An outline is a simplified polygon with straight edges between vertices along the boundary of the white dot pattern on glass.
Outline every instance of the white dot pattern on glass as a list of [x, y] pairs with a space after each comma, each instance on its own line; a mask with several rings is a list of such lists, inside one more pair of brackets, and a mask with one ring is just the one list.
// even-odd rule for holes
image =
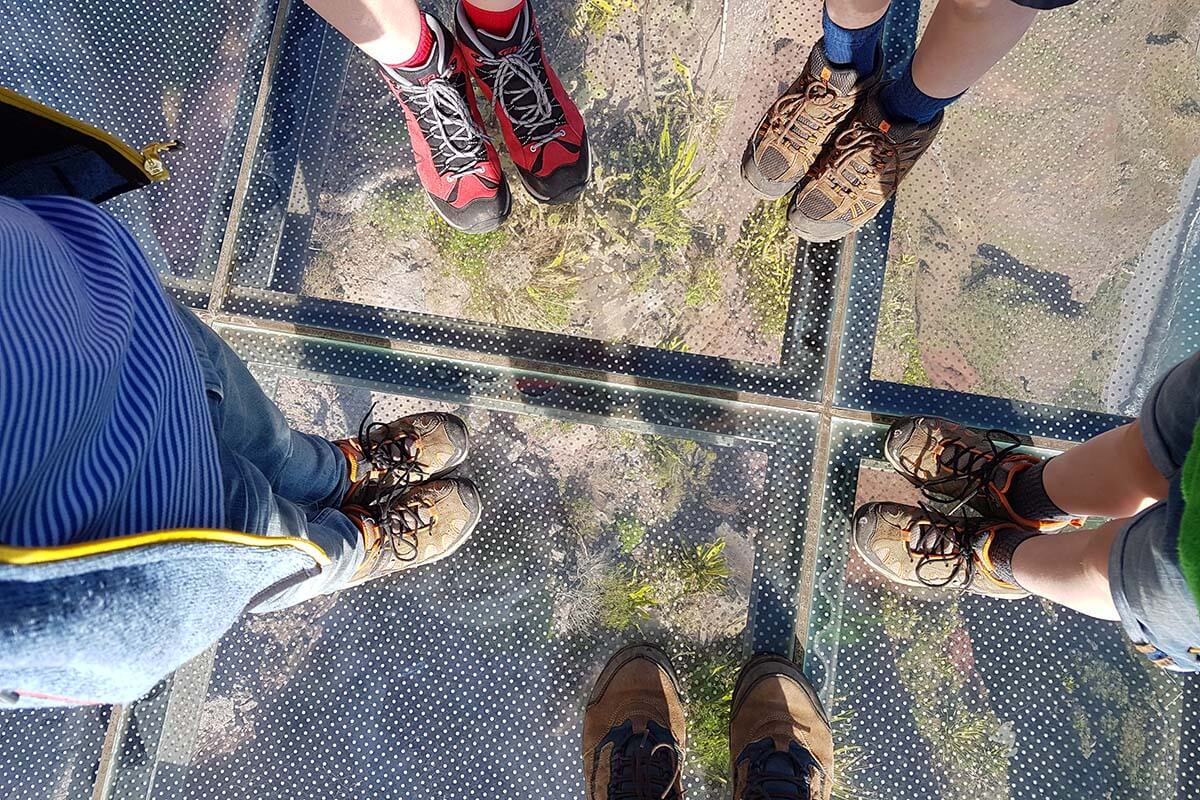
[[[747, 442], [723, 444], [633, 432], [616, 427], [448, 404], [297, 378], [288, 371], [256, 365], [254, 371], [298, 428], [336, 438], [355, 428], [374, 402], [373, 419], [385, 420], [422, 410], [448, 410], [464, 416], [473, 435], [472, 457], [460, 473], [479, 485], [487, 514], [471, 541], [451, 559], [269, 615], [247, 618], [219, 645], [205, 698], [191, 716], [167, 725], [159, 747], [186, 754], [187, 773], [160, 772], [153, 784], [153, 798], [274, 796], [375, 797], [450, 796], [508, 798], [581, 794], [581, 703], [607, 656], [623, 643], [647, 638], [664, 646], [676, 661], [695, 716], [714, 713], [743, 659], [743, 634], [759, 539], [772, 502], [766, 487], [769, 451]], [[688, 769], [693, 797], [719, 796], [720, 773], [710, 773], [712, 760], [694, 760]], [[713, 719], [714, 730], [693, 732], [696, 738], [725, 735]]]
[[1190, 760], [1200, 744], [1194, 726], [1195, 681], [1154, 667], [1126, 643], [1118, 624], [1090, 618], [1041, 600], [999, 601], [975, 596], [910, 590], [890, 584], [873, 572], [849, 546], [849, 517], [859, 504], [879, 500], [917, 502], [916, 490], [882, 461], [884, 426], [835, 421], [806, 665], [835, 719], [835, 744], [843, 760], [839, 780], [849, 797], [937, 798], [1170, 798], [1195, 795], [1200, 786]]
[[[732, 3], [722, 19], [722, 3], [708, 0], [692, 10], [677, 2], [635, 3], [619, 0], [608, 14], [609, 3], [535, 2], [549, 59], [584, 116], [597, 168], [588, 190], [577, 204], [539, 207], [522, 188], [510, 161], [502, 156], [515, 204], [512, 216], [498, 232], [477, 237], [454, 232], [433, 213], [417, 182], [402, 113], [367, 57], [347, 46], [299, 4], [289, 20], [285, 43], [311, 53], [312, 73], [274, 85], [263, 139], [246, 203], [227, 311], [270, 316], [302, 316], [311, 324], [404, 338], [413, 334], [402, 311], [586, 337], [614, 346], [632, 344], [777, 366], [781, 361], [797, 238], [786, 230], [782, 205], [760, 202], [738, 174], [745, 141], [770, 102], [793, 78], [817, 32], [817, 18], [807, 3]], [[669, 180], [690, 186], [673, 201], [643, 205], [668, 196]], [[346, 317], [345, 302], [372, 307], [372, 313]], [[255, 290], [264, 289], [300, 295], [298, 305]], [[443, 21], [453, 22], [451, 3], [438, 2], [434, 9]], [[485, 112], [486, 126], [504, 152], [493, 114]], [[602, 368], [628, 371], [615, 353]], [[454, 345], [478, 346], [467, 333]], [[433, 331], [427, 335], [444, 340], [451, 331]], [[832, 264], [809, 265], [829, 275]], [[308, 115], [298, 130], [296, 114]]]
[[[859, 358], [871, 357], [871, 378], [1090, 411], [1136, 416], [1148, 385], [1164, 370], [1200, 347], [1195, 319], [1200, 310], [1200, 248], [1195, 233], [1200, 196], [1200, 74], [1196, 64], [1195, 35], [1200, 3], [1104, 1], [1040, 14], [1025, 38], [947, 113], [940, 134], [900, 188], [888, 241], [860, 236], [856, 255], [865, 272], [885, 271], [879, 327], [858, 337]], [[918, 5], [912, 0], [899, 0], [889, 13], [912, 16]], [[871, 405], [854, 386], [846, 386], [849, 403]], [[857, 297], [877, 294], [877, 276]], [[922, 28], [935, 4], [921, 5]]]
[[79, 3], [68, 0], [0, 1], [0, 75], [5, 86], [110, 133], [138, 150], [149, 143], [179, 139], [185, 146], [164, 156], [171, 180], [107, 202], [104, 207], [124, 222], [171, 287], [205, 293], [215, 271], [234, 183], [244, 151], [247, 130], [273, 22], [275, 4], [264, 0], [222, 0], [207, 4], [168, 5], [148, 2]]
[[[469, 473], [482, 486], [489, 516], [471, 544], [451, 561], [278, 614], [247, 619], [221, 644], [136, 705], [124, 719], [109, 797], [532, 797], [579, 794], [578, 730], [584, 695], [609, 652], [636, 635], [663, 643], [685, 673], [692, 727], [689, 797], [720, 797], [720, 699], [753, 634], [754, 641], [788, 641], [795, 600], [813, 599], [807, 666], [835, 715], [843, 797], [1162, 797], [1198, 795], [1195, 689], [1132, 658], [1114, 626], [1039, 605], [898, 598], [848, 561], [846, 517], [868, 474], [899, 490], [862, 459], [879, 458], [879, 428], [836, 420], [814, 586], [804, 585], [799, 560], [816, 426], [810, 415], [609, 385], [601, 395], [529, 372], [455, 367], [420, 357], [224, 328], [241, 354], [263, 361], [254, 371], [300, 426], [342, 436], [376, 398], [379, 418], [430, 407], [459, 408], [479, 433]], [[813, 246], [793, 275], [793, 247], [777, 207], [757, 203], [736, 175], [744, 139], [771, 100], [793, 77], [819, 30], [817, 3], [698, 0], [597, 3], [535, 0], [550, 59], [587, 117], [599, 168], [579, 208], [542, 210], [529, 203], [508, 165], [517, 211], [499, 235], [465, 240], [435, 222], [416, 189], [400, 112], [366, 61], [297, 1], [290, 4], [220, 312], [471, 351], [818, 401], [837, 248]], [[1027, 410], [1026, 431], [1078, 440], [1101, 424], [1074, 410], [1132, 414], [1151, 379], [1197, 345], [1197, 137], [1196, 2], [1094, 0], [1041, 17], [1025, 41], [950, 112], [942, 135], [903, 186], [894, 219], [858, 236], [835, 405], [885, 412], [906, 388], [933, 386], [976, 394], [985, 421], [999, 403]], [[214, 271], [276, 10], [272, 3], [231, 0], [188, 8], [0, 0], [0, 73], [7, 85], [140, 144], [177, 135], [189, 148], [170, 157], [171, 182], [109, 202], [174, 288], [202, 298]], [[90, 796], [110, 715], [102, 708], [0, 714], [0, 794], [12, 800]], [[671, 166], [696, 175], [696, 196], [674, 206], [631, 209]], [[705, 591], [682, 592], [681, 563], [720, 540], [710, 567]], [[897, 0], [893, 16], [914, 15], [913, 0]], [[921, 651], [902, 626], [929, 633]], [[474, 397], [469, 406], [444, 405], [447, 395]]]

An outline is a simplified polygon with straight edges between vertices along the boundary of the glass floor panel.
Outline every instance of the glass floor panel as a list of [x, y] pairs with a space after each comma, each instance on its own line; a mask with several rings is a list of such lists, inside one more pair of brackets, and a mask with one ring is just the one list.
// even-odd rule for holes
[[101, 760], [101, 753], [110, 714], [109, 706], [83, 708], [6, 711], [0, 712], [0, 796], [7, 800], [61, 800], [90, 797]]
[[1117, 624], [1093, 619], [1037, 599], [1002, 601], [950, 592], [913, 591], [885, 582], [849, 547], [850, 517], [859, 504], [879, 500], [918, 503], [918, 492], [881, 459], [885, 426], [835, 420], [805, 669], [833, 715], [841, 767], [839, 780], [846, 797], [886, 797], [892, 800], [1003, 798], [1169, 798], [1193, 796], [1200, 786], [1190, 770], [1200, 744], [1194, 727], [1195, 681], [1154, 668], [1127, 644]]
[[129, 227], [150, 259], [186, 301], [200, 302], [215, 271], [276, 11], [273, 0], [226, 0], [167, 4], [138, 0], [114, 4], [73, 2], [69, 0], [6, 0], [0, 3], [0, 81], [3, 85], [111, 133], [138, 149], [149, 143], [179, 139], [185, 146], [165, 157], [171, 180], [109, 201], [104, 206]]
[[[902, 186], [891, 219], [856, 241], [856, 258], [864, 274], [852, 296], [859, 302], [873, 302], [883, 272], [879, 319], [855, 360], [856, 371], [868, 366], [870, 379], [1112, 414], [1134, 415], [1151, 380], [1200, 345], [1195, 322], [1200, 295], [1200, 80], [1192, 32], [1200, 2], [1153, 2], [1088, 2], [1038, 17], [1031, 31], [982, 81], [948, 111], [939, 137]], [[923, 5], [922, 27], [934, 4]]]
[[[798, 243], [785, 224], [782, 204], [759, 202], [737, 176], [746, 134], [805, 57], [819, 21], [805, 2], [775, 2], [724, 13], [722, 0], [621, 2], [612, 5], [557, 0], [537, 4], [539, 20], [552, 62], [586, 118], [596, 165], [592, 187], [577, 204], [540, 207], [523, 190], [509, 161], [504, 162], [516, 205], [501, 231], [480, 236], [455, 232], [434, 213], [415, 179], [402, 114], [370, 62], [299, 2], [291, 10], [240, 230], [227, 310], [397, 338], [410, 338], [414, 312], [434, 326], [472, 321], [476, 335], [516, 328], [580, 338], [617, 353], [632, 346], [780, 367], [785, 362]], [[453, 20], [450, 2], [434, 3], [443, 20]], [[813, 267], [829, 278], [832, 264]], [[688, 188], [671, 195], [672, 180]]]
[[[158, 768], [117, 769], [115, 797], [472, 797], [519, 798], [582, 794], [578, 747], [584, 699], [606, 658], [621, 644], [650, 637], [671, 652], [687, 688], [693, 726], [689, 797], [718, 797], [729, 763], [723, 745], [728, 706], [725, 696], [748, 648], [748, 607], [772, 571], [795, 577], [799, 565], [779, 562], [755, 542], [788, 534], [770, 527], [784, 517], [758, 512], [786, 497], [768, 487], [773, 459], [788, 461], [789, 446], [725, 435], [663, 435], [638, 431], [599, 417], [514, 413], [479, 403], [437, 402], [364, 385], [300, 376], [296, 370], [251, 362], [256, 375], [298, 428], [330, 437], [347, 435], [368, 412], [378, 421], [425, 409], [455, 411], [467, 420], [473, 435], [472, 458], [462, 472], [478, 482], [487, 512], [481, 527], [453, 560], [268, 615], [248, 617], [211, 652], [177, 674], [170, 694], [192, 699], [167, 712], [149, 752], [145, 732], [125, 739], [125, 748], [157, 754]], [[805, 485], [808, 450], [801, 447], [788, 467], [793, 483]], [[791, 436], [810, 443], [813, 419], [801, 414], [788, 421]]]

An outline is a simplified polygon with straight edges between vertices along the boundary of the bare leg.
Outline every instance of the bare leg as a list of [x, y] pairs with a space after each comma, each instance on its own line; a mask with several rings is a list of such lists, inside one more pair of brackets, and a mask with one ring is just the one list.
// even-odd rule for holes
[[1017, 547], [1012, 560], [1013, 573], [1020, 585], [1035, 594], [1088, 615], [1107, 620], [1119, 619], [1110, 591], [1108, 576], [1108, 558], [1114, 541], [1128, 520], [1113, 520], [1094, 530], [1038, 536], [1028, 539]]
[[889, 8], [890, 0], [826, 0], [826, 9], [830, 18], [836, 25], [850, 30], [864, 28], [873, 24], [881, 18]]
[[1140, 423], [1135, 421], [1093, 438], [1055, 458], [1046, 465], [1042, 475], [1044, 488], [1052, 501], [1066, 513], [1081, 516], [1094, 515], [1115, 518], [1132, 516], [1156, 500], [1164, 499], [1168, 492], [1168, 483], [1151, 461], [1144, 445]]
[[913, 81], [920, 90], [931, 97], [948, 98], [957, 96], [973, 85], [1005, 55], [1019, 41], [1036, 17], [1037, 11], [1008, 0], [940, 0], [924, 32], [914, 55], [912, 69]]
[[304, 0], [309, 6], [373, 59], [386, 64], [400, 64], [412, 57], [418, 46], [422, 25], [421, 13], [415, 0]]
[[469, 0], [470, 5], [483, 10], [500, 12], [514, 8], [524, 0]]

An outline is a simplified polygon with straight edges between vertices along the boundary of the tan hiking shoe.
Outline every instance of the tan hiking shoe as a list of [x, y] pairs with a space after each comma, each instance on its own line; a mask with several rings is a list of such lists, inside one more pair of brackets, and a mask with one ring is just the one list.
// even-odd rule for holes
[[923, 508], [888, 502], [866, 504], [855, 511], [852, 536], [855, 548], [870, 567], [894, 582], [913, 587], [950, 588], [1001, 599], [1018, 599], [1028, 596], [1030, 592], [997, 577], [988, 552], [997, 534], [1008, 529], [1021, 530], [1015, 523], [1005, 521], [978, 519], [965, 520], [937, 515]]
[[798, 188], [789, 205], [788, 218], [792, 230], [810, 242], [823, 242], [843, 238], [867, 223], [895, 193], [899, 184], [934, 140], [943, 119], [942, 113], [926, 125], [904, 122], [890, 122], [885, 118], [879, 102], [880, 83], [865, 95], [849, 118], [848, 126], [837, 135], [825, 150], [808, 179]]
[[1010, 519], [1023, 528], [1045, 532], [1055, 532], [1068, 526], [1081, 527], [1084, 520], [1065, 515], [1056, 519], [1036, 520], [1026, 518], [1015, 512], [1008, 497], [1015, 476], [1025, 469], [1041, 462], [1035, 456], [1014, 452], [1021, 444], [1015, 435], [999, 430], [980, 432], [947, 419], [929, 416], [917, 416], [898, 420], [890, 427], [884, 452], [891, 466], [932, 500], [957, 504], [951, 515], [964, 505], [972, 507], [985, 517]]
[[875, 73], [864, 76], [852, 69], [837, 69], [826, 58], [822, 39], [813, 46], [803, 72], [769, 108], [747, 145], [742, 162], [742, 176], [760, 193], [769, 198], [778, 198], [790, 191], [802, 180], [816, 161], [822, 149], [840, 125], [850, 114], [860, 97], [879, 82], [884, 62], [882, 51], [877, 49]]
[[465, 543], [478, 523], [481, 513], [481, 501], [476, 487], [468, 480], [458, 478], [431, 481], [402, 490], [376, 508], [349, 507], [342, 510], [359, 528], [363, 535], [366, 555], [349, 585], [354, 585], [394, 572], [431, 564], [450, 556]]
[[830, 724], [814, 689], [794, 663], [780, 656], [766, 655], [753, 658], [742, 670], [734, 692], [730, 730], [732, 777], [732, 797], [736, 800], [830, 800], [833, 783], [833, 745]]
[[675, 674], [665, 653], [649, 645], [634, 645], [618, 651], [605, 666], [588, 700], [584, 718], [583, 753], [586, 800], [631, 800], [638, 798], [661, 800], [683, 800], [682, 773], [686, 740], [684, 715]]
[[350, 485], [343, 502], [344, 506], [368, 506], [399, 488], [442, 476], [463, 463], [469, 453], [469, 436], [464, 422], [452, 413], [428, 412], [403, 417], [390, 423], [367, 422], [370, 412], [360, 426], [358, 436], [333, 442], [346, 456], [349, 467]]

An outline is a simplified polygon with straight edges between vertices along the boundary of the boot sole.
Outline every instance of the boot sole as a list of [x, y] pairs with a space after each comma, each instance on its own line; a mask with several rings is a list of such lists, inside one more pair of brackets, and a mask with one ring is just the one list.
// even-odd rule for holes
[[819, 717], [827, 728], [831, 728], [828, 716], [813, 686], [794, 662], [782, 656], [771, 654], [764, 654], [753, 657], [741, 670], [735, 688], [730, 719], [730, 730], [746, 696], [758, 681], [764, 678], [779, 675], [792, 679], [801, 686]]
[[568, 188], [556, 195], [550, 196], [543, 196], [534, 190], [526, 179], [524, 173], [518, 169], [518, 175], [527, 193], [537, 202], [548, 205], [559, 205], [573, 202], [581, 197], [591, 180], [595, 163], [594, 152], [589, 137], [588, 142], [588, 168], [587, 173], [582, 182]]
[[[457, 223], [444, 213], [433, 200], [429, 193], [425, 192], [426, 199], [431, 208], [449, 225], [456, 230], [470, 234], [479, 234], [491, 232], [498, 229], [510, 216], [512, 208], [512, 194], [505, 184], [506, 194], [506, 205], [497, 217], [485, 220], [470, 226], [465, 226]], [[506, 182], [503, 174], [500, 179]]]
[[660, 667], [667, 673], [675, 693], [681, 696], [678, 676], [669, 658], [665, 652], [651, 644], [642, 643], [629, 645], [616, 652], [609, 660], [598, 678], [587, 700], [587, 705], [590, 706], [597, 702], [617, 672], [629, 662], [638, 658], [645, 658]]

